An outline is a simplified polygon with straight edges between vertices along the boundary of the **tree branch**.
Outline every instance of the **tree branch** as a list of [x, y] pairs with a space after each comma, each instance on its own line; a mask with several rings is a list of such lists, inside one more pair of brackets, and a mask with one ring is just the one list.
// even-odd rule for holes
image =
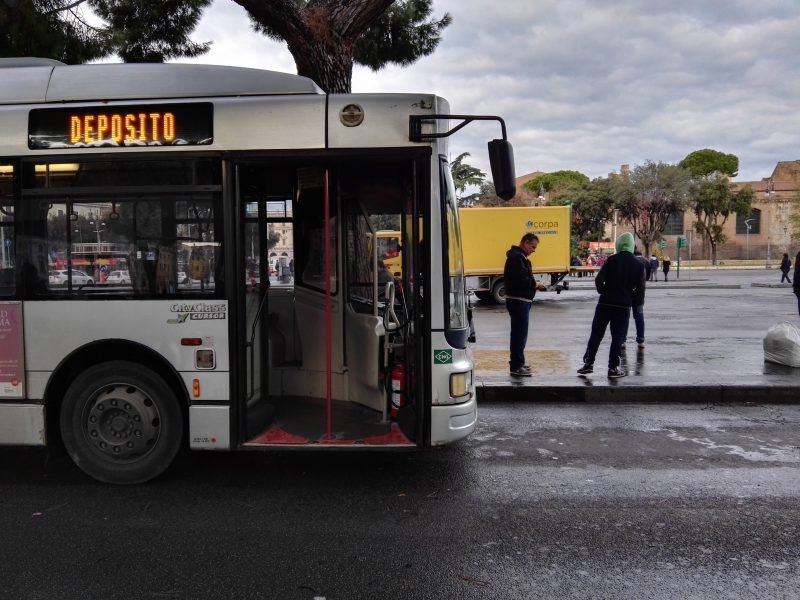
[[89, 0], [77, 0], [69, 5], [54, 9], [47, 12], [43, 13], [43, 16], [47, 16], [72, 9], [84, 3]]
[[300, 9], [294, 0], [231, 0], [242, 7], [258, 22], [267, 25], [287, 41], [300, 37], [308, 37], [308, 32]]

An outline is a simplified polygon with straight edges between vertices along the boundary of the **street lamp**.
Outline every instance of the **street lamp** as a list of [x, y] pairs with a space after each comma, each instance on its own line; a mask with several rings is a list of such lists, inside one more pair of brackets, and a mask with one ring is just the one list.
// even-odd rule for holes
[[746, 228], [746, 259], [749, 260], [749, 236], [751, 228], [751, 224], [755, 219], [751, 218], [744, 221]]
[[100, 226], [105, 226], [105, 222], [101, 222], [89, 221], [89, 224], [93, 226], [92, 230], [96, 233], [97, 244], [98, 246], [98, 251], [101, 243], [100, 233], [105, 231], [105, 229], [101, 229]]

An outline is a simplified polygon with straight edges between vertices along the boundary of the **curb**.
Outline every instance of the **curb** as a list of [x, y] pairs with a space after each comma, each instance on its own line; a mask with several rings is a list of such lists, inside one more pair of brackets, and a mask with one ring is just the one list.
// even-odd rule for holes
[[622, 386], [612, 384], [597, 387], [587, 386], [495, 386], [477, 385], [476, 390], [478, 403], [506, 402], [557, 403], [611, 403], [615, 402], [638, 403], [669, 403], [704, 404], [739, 403], [800, 404], [800, 386], [777, 385], [773, 386], [765, 385], [698, 385], [640, 386]]

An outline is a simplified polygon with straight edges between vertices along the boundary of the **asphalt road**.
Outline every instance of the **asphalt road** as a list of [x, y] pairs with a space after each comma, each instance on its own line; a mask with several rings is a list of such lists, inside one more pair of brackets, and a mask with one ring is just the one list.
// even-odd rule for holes
[[444, 449], [411, 453], [368, 452], [194, 453], [156, 482], [136, 487], [113, 487], [90, 481], [61, 456], [45, 462], [42, 451], [0, 449], [0, 597], [12, 599], [319, 599], [670, 598], [752, 598], [776, 600], [800, 597], [800, 406], [791, 405], [492, 404], [481, 406], [479, 429], [468, 439]]

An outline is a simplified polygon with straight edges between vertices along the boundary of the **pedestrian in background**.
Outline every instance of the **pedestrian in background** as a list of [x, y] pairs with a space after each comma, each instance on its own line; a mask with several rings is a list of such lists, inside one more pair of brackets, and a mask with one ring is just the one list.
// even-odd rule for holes
[[514, 376], [525, 377], [531, 376], [531, 369], [525, 363], [524, 350], [527, 342], [530, 312], [533, 299], [537, 290], [545, 290], [546, 286], [542, 283], [535, 280], [532, 271], [532, 266], [528, 256], [535, 251], [539, 243], [539, 237], [532, 233], [526, 233], [521, 239], [519, 246], [512, 245], [507, 254], [504, 270], [504, 279], [506, 307], [510, 317], [510, 374]]
[[[632, 313], [635, 325], [636, 335], [636, 341], [639, 349], [645, 348], [645, 327], [643, 309], [645, 294], [646, 283], [643, 283], [640, 290], [633, 295], [632, 300]], [[633, 255], [644, 265], [645, 271], [645, 282], [649, 280], [651, 276], [651, 270], [650, 261], [642, 255], [640, 251], [635, 248]], [[623, 350], [627, 337], [627, 329], [626, 335], [623, 339]]]
[[791, 261], [789, 258], [788, 253], [784, 253], [781, 261], [780, 268], [782, 274], [780, 283], [783, 283], [784, 279], [791, 284], [792, 282], [789, 277], [789, 272], [791, 268]]
[[652, 254], [650, 258], [650, 274], [653, 281], [657, 281], [657, 276], [659, 265], [659, 261], [655, 254]]
[[645, 271], [644, 264], [632, 254], [634, 247], [634, 239], [632, 233], [626, 232], [619, 236], [616, 242], [617, 253], [608, 258], [595, 278], [595, 283], [599, 296], [592, 323], [590, 336], [583, 359], [584, 364], [577, 372], [582, 375], [592, 373], [595, 357], [605, 333], [606, 328], [610, 326], [611, 340], [608, 362], [608, 378], [617, 378], [626, 376], [627, 372], [620, 368], [620, 353], [629, 322], [633, 298], [644, 285]]
[[668, 279], [668, 274], [670, 269], [671, 263], [669, 257], [665, 255], [662, 260], [662, 269], [664, 276], [665, 283]]
[[800, 315], [800, 252], [798, 252], [795, 259], [793, 283], [793, 291], [798, 299], [798, 312]]

